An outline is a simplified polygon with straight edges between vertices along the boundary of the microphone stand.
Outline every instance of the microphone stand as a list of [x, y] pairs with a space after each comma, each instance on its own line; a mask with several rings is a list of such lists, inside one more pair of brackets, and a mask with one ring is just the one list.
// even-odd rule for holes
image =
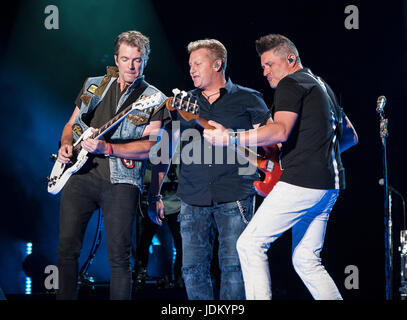
[[389, 187], [391, 191], [398, 195], [401, 198], [403, 211], [403, 230], [400, 231], [400, 244], [399, 248], [400, 254], [400, 273], [401, 279], [400, 277], [401, 287], [399, 288], [400, 296], [401, 300], [407, 300], [407, 237], [406, 220], [405, 201], [403, 196], [400, 192], [390, 185]]
[[400, 253], [401, 270], [400, 274], [401, 278], [401, 287], [399, 288], [400, 296], [401, 300], [407, 300], [407, 230], [402, 230], [400, 233], [400, 245], [399, 249]]
[[383, 176], [384, 182], [384, 220], [385, 256], [385, 292], [386, 300], [393, 300], [393, 260], [392, 262], [393, 254], [392, 227], [391, 199], [391, 193], [388, 182], [388, 175], [387, 152], [388, 123], [388, 119], [386, 119], [383, 108], [378, 108], [377, 111], [380, 117], [380, 134], [382, 145]]

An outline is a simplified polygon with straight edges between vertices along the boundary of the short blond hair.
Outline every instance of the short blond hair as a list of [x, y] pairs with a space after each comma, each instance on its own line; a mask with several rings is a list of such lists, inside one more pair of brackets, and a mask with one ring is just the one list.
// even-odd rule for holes
[[227, 58], [227, 51], [224, 45], [219, 41], [215, 39], [202, 39], [204, 40], [199, 40], [191, 42], [188, 44], [187, 49], [189, 54], [194, 51], [204, 48], [208, 49], [211, 53], [211, 58], [213, 58], [213, 60], [221, 60], [222, 62], [222, 68], [224, 72], [226, 68]]

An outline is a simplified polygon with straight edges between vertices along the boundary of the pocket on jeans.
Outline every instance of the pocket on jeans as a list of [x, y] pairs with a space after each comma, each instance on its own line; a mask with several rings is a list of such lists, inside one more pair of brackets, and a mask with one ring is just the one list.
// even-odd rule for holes
[[225, 205], [222, 209], [222, 213], [225, 215], [230, 215], [230, 216], [234, 215], [239, 214], [239, 208], [236, 202], [232, 202]]
[[191, 232], [192, 230], [192, 214], [188, 213], [182, 213], [182, 210], [181, 212], [177, 218], [178, 222], [180, 222], [180, 228], [181, 234], [187, 232]]
[[182, 211], [178, 214], [177, 221], [180, 222], [191, 221], [192, 219], [192, 214], [188, 213], [183, 213]]

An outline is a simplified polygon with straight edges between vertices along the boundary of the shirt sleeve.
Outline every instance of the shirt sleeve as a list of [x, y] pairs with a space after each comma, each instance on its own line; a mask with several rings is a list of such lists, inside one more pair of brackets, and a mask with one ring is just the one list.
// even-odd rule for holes
[[75, 104], [79, 109], [81, 106], [82, 102], [80, 98], [83, 92], [83, 89], [81, 89], [78, 94], [76, 99], [75, 100]]
[[88, 79], [87, 77], [84, 82], [81, 89], [80, 90], [75, 100], [75, 105], [79, 108], [81, 108], [82, 103], [81, 96], [82, 96], [84, 92], [84, 88], [86, 83]]
[[247, 109], [250, 114], [252, 120], [252, 124], [258, 124], [264, 121], [266, 116], [268, 112], [268, 108], [263, 98], [263, 95], [259, 92], [253, 92], [252, 95], [251, 103], [248, 107], [248, 109]]
[[283, 78], [279, 83], [276, 89], [274, 96], [274, 113], [280, 111], [290, 111], [299, 114], [301, 110], [302, 103], [301, 102], [304, 94], [304, 90], [300, 87], [294, 79], [288, 78]]

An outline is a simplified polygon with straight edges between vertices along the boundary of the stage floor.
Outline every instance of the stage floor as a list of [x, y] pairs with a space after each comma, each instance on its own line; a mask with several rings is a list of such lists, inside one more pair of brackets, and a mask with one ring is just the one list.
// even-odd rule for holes
[[[142, 287], [133, 289], [132, 300], [138, 300], [136, 301], [145, 300], [187, 300], [185, 288], [172, 287], [166, 288], [156, 284], [147, 284]], [[78, 300], [88, 301], [91, 300], [109, 300], [109, 283], [97, 283], [93, 286], [85, 286], [80, 288], [78, 296]], [[56, 300], [55, 293], [34, 293], [30, 294], [5, 294], [7, 301], [35, 301], [44, 300], [51, 301]]]

